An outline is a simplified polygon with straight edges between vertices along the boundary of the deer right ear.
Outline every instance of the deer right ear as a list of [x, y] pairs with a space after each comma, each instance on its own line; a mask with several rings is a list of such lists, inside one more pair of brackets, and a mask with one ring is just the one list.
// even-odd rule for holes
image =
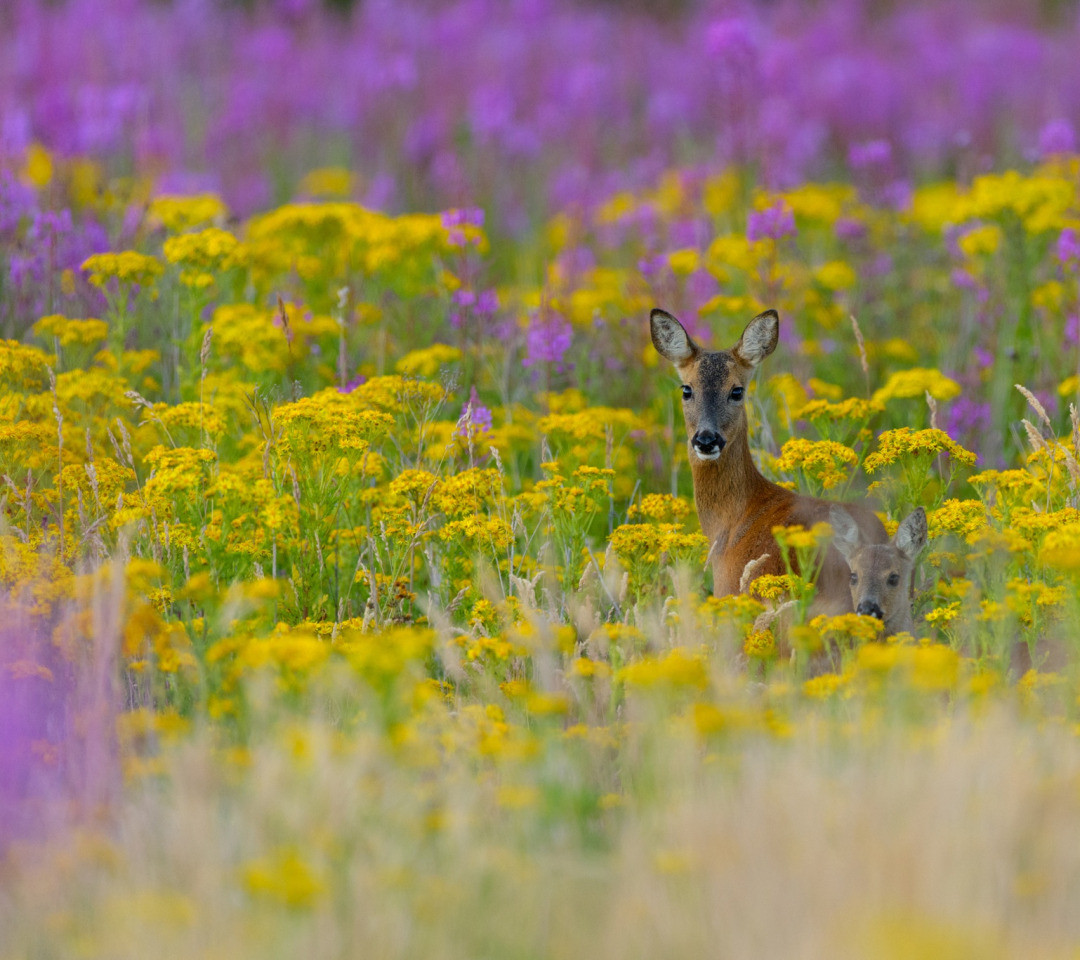
[[860, 545], [860, 534], [858, 526], [850, 514], [842, 506], [834, 505], [830, 511], [829, 522], [833, 529], [833, 544], [850, 566]]
[[698, 352], [698, 348], [679, 321], [672, 315], [660, 309], [652, 309], [650, 317], [651, 337], [655, 348], [664, 357], [677, 366], [682, 366], [692, 359]]
[[778, 342], [779, 318], [776, 311], [771, 309], [762, 313], [750, 321], [732, 352], [741, 363], [752, 368], [757, 366], [763, 359], [773, 352]]
[[919, 506], [900, 523], [893, 539], [893, 543], [909, 561], [914, 561], [926, 544], [928, 537], [927, 517], [923, 507]]

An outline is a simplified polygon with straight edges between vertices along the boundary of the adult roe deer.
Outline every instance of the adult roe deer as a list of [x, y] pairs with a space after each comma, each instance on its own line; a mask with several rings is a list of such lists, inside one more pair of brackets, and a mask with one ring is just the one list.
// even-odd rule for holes
[[[779, 319], [775, 310], [768, 310], [750, 321], [736, 345], [730, 350], [711, 352], [698, 347], [675, 316], [655, 308], [650, 317], [652, 342], [659, 353], [675, 365], [682, 379], [683, 410], [687, 432], [695, 502], [702, 531], [710, 543], [715, 595], [720, 596], [739, 593], [740, 579], [748, 562], [769, 554], [756, 575], [787, 572], [771, 529], [778, 526], [811, 525], [829, 521], [832, 502], [797, 494], [767, 480], [758, 470], [749, 451], [744, 395], [757, 364], [774, 351], [778, 341]], [[831, 545], [821, 560], [813, 612], [834, 614], [851, 611], [850, 570], [842, 555]], [[881, 521], [867, 508], [852, 504], [838, 504], [854, 522], [863, 543], [885, 543], [889, 540]]]

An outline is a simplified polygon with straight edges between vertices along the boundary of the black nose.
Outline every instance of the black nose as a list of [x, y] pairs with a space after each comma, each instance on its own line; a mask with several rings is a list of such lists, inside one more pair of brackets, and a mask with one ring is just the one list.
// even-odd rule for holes
[[870, 616], [883, 621], [883, 611], [877, 603], [865, 600], [860, 602], [856, 610], [857, 614], [861, 615]]
[[709, 453], [715, 450], [722, 450], [726, 444], [726, 440], [718, 434], [710, 430], [703, 430], [696, 433], [693, 438], [693, 443], [696, 448], [704, 453]]

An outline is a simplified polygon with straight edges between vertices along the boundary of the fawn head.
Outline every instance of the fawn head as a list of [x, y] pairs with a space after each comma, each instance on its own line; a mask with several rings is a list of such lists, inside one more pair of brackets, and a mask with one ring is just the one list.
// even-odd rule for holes
[[888, 635], [913, 629], [912, 610], [912, 580], [915, 560], [927, 541], [927, 523], [925, 511], [919, 506], [901, 522], [891, 542], [884, 544], [860, 544], [858, 526], [849, 513], [840, 506], [833, 506], [829, 516], [834, 532], [834, 545], [844, 557], [850, 567], [852, 600], [856, 613], [873, 616], [883, 621]]
[[740, 433], [746, 434], [747, 424], [743, 401], [748, 383], [755, 367], [776, 348], [778, 337], [779, 318], [774, 310], [767, 311], [751, 320], [736, 345], [729, 350], [712, 352], [704, 350], [695, 344], [679, 321], [672, 315], [660, 309], [653, 309], [650, 319], [652, 341], [658, 352], [676, 366], [682, 380], [683, 411], [692, 454], [701, 461], [717, 460], [729, 442]]

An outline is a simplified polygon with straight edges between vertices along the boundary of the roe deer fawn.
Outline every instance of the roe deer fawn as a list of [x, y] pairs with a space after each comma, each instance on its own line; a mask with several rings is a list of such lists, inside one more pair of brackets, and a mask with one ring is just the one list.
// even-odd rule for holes
[[[682, 394], [696, 507], [701, 527], [710, 544], [715, 595], [722, 596], [740, 592], [740, 579], [748, 562], [768, 554], [768, 558], [757, 570], [757, 575], [785, 573], [785, 566], [771, 529], [777, 526], [805, 525], [829, 521], [831, 502], [800, 495], [767, 480], [758, 470], [749, 451], [744, 395], [756, 366], [776, 348], [780, 321], [775, 310], [766, 311], [750, 321], [737, 344], [730, 350], [709, 352], [696, 345], [676, 317], [656, 308], [650, 316], [652, 341], [658, 352], [675, 365], [682, 379]], [[838, 551], [830, 546], [821, 560], [813, 609], [815, 613], [840, 613], [852, 611], [848, 566]], [[840, 505], [867, 543], [886, 543], [888, 539], [882, 523], [869, 509], [853, 504]]]
[[928, 535], [926, 513], [920, 505], [899, 524], [891, 542], [884, 544], [860, 544], [859, 531], [848, 514], [836, 507], [831, 511], [830, 520], [834, 530], [833, 544], [845, 558], [850, 568], [850, 589], [855, 612], [883, 620], [885, 637], [904, 632], [913, 633], [914, 625], [912, 613], [914, 561], [926, 544]]

